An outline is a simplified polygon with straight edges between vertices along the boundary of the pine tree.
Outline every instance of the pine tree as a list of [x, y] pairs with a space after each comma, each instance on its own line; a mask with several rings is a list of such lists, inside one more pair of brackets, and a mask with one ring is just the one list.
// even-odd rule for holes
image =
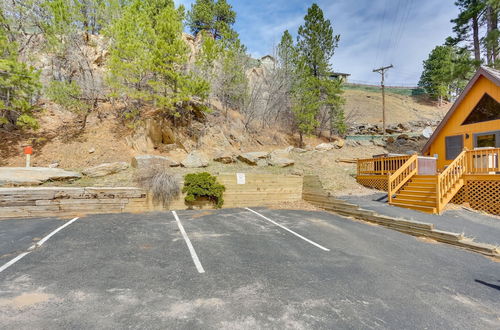
[[32, 115], [33, 107], [33, 101], [40, 88], [39, 79], [39, 73], [32, 68], [21, 62], [18, 57], [18, 45], [12, 39], [7, 29], [8, 24], [1, 9], [0, 10], [0, 125], [5, 124], [13, 124], [21, 128], [38, 128], [38, 123]]
[[228, 4], [226, 0], [219, 0], [215, 3], [214, 10], [214, 25], [213, 34], [215, 39], [221, 38], [223, 37], [234, 38], [235, 33], [232, 27], [236, 20], [236, 12], [232, 8], [231, 4]]
[[474, 70], [474, 63], [470, 58], [470, 52], [458, 49], [451, 46], [444, 45], [435, 47], [429, 55], [428, 59], [423, 62], [424, 69], [420, 79], [419, 86], [423, 87], [429, 95], [439, 100], [440, 104], [445, 100], [449, 100], [453, 95], [457, 95], [464, 88], [466, 83], [470, 78]]
[[294, 68], [294, 63], [296, 60], [297, 54], [297, 50], [294, 44], [292, 36], [287, 29], [283, 35], [281, 39], [280, 43], [277, 48], [277, 58], [279, 62], [279, 65], [287, 74], [292, 75]]
[[340, 35], [333, 35], [333, 29], [330, 20], [325, 20], [322, 9], [317, 4], [313, 4], [308, 10], [307, 14], [304, 18], [304, 25], [300, 26], [298, 30], [298, 47], [299, 51], [304, 58], [305, 62], [315, 77], [320, 77], [329, 75], [330, 61], [334, 54], [336, 48], [340, 39]]
[[486, 50], [487, 62], [490, 67], [500, 68], [500, 32], [498, 28], [498, 24], [500, 8], [500, 0], [487, 0], [486, 14], [485, 18], [487, 22], [487, 33], [483, 41]]
[[236, 14], [231, 5], [225, 0], [196, 0], [196, 2], [192, 5], [187, 18], [187, 22], [190, 29], [193, 34], [198, 34], [201, 30], [210, 33], [214, 39], [220, 39], [226, 37], [233, 39], [235, 33], [232, 27], [234, 25], [236, 18]]
[[500, 4], [500, 0], [458, 0], [454, 3], [459, 8], [460, 12], [457, 18], [452, 20], [454, 27], [455, 37], [447, 39], [447, 44], [453, 46], [459, 45], [466, 49], [473, 51], [477, 67], [484, 61], [486, 65], [494, 67], [499, 64], [500, 46], [500, 33], [498, 27]]
[[217, 81], [214, 87], [214, 93], [219, 99], [223, 105], [227, 117], [229, 108], [236, 110], [241, 110], [246, 100], [248, 89], [248, 79], [245, 72], [248, 65], [249, 58], [246, 54], [246, 48], [237, 40], [230, 43], [222, 47], [221, 57], [219, 61], [220, 65], [216, 72], [218, 76]]
[[109, 63], [110, 75], [108, 80], [115, 92], [114, 96], [137, 103], [137, 107], [150, 102], [165, 114], [180, 116], [182, 111], [188, 108], [185, 104], [194, 98], [204, 100], [207, 96], [209, 88], [207, 82], [190, 74], [186, 69], [188, 49], [186, 44], [181, 37], [183, 27], [182, 22], [183, 10], [176, 9], [172, 0], [150, 0], [144, 1], [136, 0], [126, 8], [121, 18], [116, 21], [109, 31], [112, 40]]
[[297, 42], [297, 57], [295, 61], [296, 74], [294, 86], [292, 87], [293, 111], [295, 115], [301, 143], [303, 142], [303, 135], [311, 134], [319, 124], [318, 117], [325, 112], [328, 119], [331, 134], [335, 133], [345, 134], [345, 120], [342, 106], [343, 102], [341, 85], [340, 81], [330, 80], [331, 68], [330, 62], [340, 39], [340, 35], [334, 35], [330, 20], [324, 18], [323, 12], [317, 4], [313, 4], [308, 10], [307, 14], [304, 18], [304, 25], [299, 26]]
[[[450, 38], [448, 44], [455, 45], [466, 42], [472, 35], [472, 49], [478, 66], [481, 62], [480, 28], [481, 17], [483, 13], [485, 5], [484, 0], [456, 0], [455, 5], [459, 8], [460, 12], [457, 18], [450, 21], [455, 24], [452, 30], [456, 33], [456, 38]], [[466, 49], [470, 49], [469, 44]]]

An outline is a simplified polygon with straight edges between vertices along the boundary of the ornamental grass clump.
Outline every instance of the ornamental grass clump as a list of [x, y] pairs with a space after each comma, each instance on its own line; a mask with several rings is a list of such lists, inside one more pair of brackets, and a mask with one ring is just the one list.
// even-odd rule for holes
[[221, 208], [224, 202], [223, 198], [223, 194], [225, 190], [225, 186], [217, 182], [216, 177], [206, 172], [200, 173], [187, 174], [184, 178], [184, 186], [182, 192], [186, 193], [185, 202], [192, 203], [201, 198], [206, 198], [215, 204], [215, 208]]
[[152, 166], [139, 170], [136, 174], [135, 180], [141, 188], [148, 190], [151, 194], [154, 201], [162, 204], [167, 205], [180, 194], [180, 187], [179, 180], [174, 175], [170, 174], [166, 168], [162, 166], [156, 165], [157, 166]]

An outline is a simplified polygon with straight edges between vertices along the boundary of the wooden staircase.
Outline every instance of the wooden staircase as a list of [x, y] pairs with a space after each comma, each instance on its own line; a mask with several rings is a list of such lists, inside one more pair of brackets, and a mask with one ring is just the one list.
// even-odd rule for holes
[[416, 155], [412, 156], [405, 164], [388, 178], [388, 194], [389, 204], [396, 206], [412, 209], [429, 213], [441, 213], [447, 205], [464, 184], [463, 174], [467, 172], [468, 164], [466, 155], [468, 151], [464, 150], [444, 171], [434, 176], [418, 175], [418, 164]]
[[401, 190], [398, 191], [390, 204], [395, 206], [422, 211], [428, 213], [437, 213], [438, 206], [437, 205], [437, 194], [436, 190], [437, 186], [437, 176], [414, 175]]

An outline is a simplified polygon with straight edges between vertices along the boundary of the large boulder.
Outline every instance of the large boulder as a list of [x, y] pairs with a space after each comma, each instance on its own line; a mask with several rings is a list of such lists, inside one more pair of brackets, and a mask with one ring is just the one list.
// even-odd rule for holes
[[298, 147], [294, 148], [293, 147], [292, 152], [297, 153], [306, 153], [307, 151], [308, 150], [301, 148], [296, 148]]
[[333, 142], [328, 143], [324, 143], [320, 144], [315, 147], [315, 150], [320, 151], [327, 151], [335, 149], [339, 149], [343, 148], [345, 144], [345, 140], [340, 138], [336, 138]]
[[315, 150], [320, 151], [327, 151], [335, 149], [336, 147], [334, 143], [324, 143], [317, 145], [315, 148]]
[[21, 186], [28, 185], [26, 186], [39, 185], [47, 181], [58, 181], [78, 179], [83, 176], [79, 173], [71, 171], [66, 171], [62, 169], [54, 168], [30, 167], [29, 168], [23, 167], [0, 167], [0, 186]]
[[263, 166], [265, 160], [268, 158], [269, 154], [268, 152], [248, 152], [250, 153], [245, 153], [241, 154], [237, 157], [238, 159], [239, 160], [250, 165], [256, 166], [255, 165]]
[[235, 157], [232, 153], [224, 151], [218, 151], [213, 159], [214, 161], [219, 162], [225, 164], [230, 164], [236, 162], [236, 158]]
[[95, 178], [96, 177], [101, 177], [120, 172], [129, 168], [129, 164], [125, 162], [116, 162], [112, 163], [105, 163], [98, 165], [97, 166], [85, 169], [82, 173], [86, 176]]
[[208, 160], [206, 159], [204, 155], [197, 151], [191, 151], [187, 156], [185, 160], [181, 162], [181, 166], [188, 168], [198, 168], [207, 167], [209, 164]]
[[345, 143], [345, 140], [340, 138], [338, 138], [333, 142], [333, 146], [334, 145], [336, 149], [340, 149], [344, 147]]
[[140, 169], [157, 166], [164, 167], [176, 167], [180, 165], [178, 162], [168, 157], [163, 156], [149, 155], [142, 155], [136, 156], [132, 159], [131, 165], [135, 168]]
[[286, 167], [294, 165], [295, 161], [292, 159], [281, 157], [271, 156], [267, 161], [270, 166], [282, 167]]

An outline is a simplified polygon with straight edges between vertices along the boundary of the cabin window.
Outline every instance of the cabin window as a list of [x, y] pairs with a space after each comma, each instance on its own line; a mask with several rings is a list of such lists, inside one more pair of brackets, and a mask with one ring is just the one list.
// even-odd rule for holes
[[463, 144], [463, 136], [461, 135], [456, 135], [458, 136], [453, 136], [445, 137], [446, 151], [446, 160], [454, 160], [463, 150], [464, 145]]
[[463, 125], [471, 124], [500, 119], [500, 103], [498, 102], [488, 94], [484, 94], [484, 95], [463, 123]]
[[474, 147], [477, 148], [486, 148], [490, 147], [495, 148], [500, 148], [500, 131], [492, 131], [494, 132], [489, 132], [474, 134]]

